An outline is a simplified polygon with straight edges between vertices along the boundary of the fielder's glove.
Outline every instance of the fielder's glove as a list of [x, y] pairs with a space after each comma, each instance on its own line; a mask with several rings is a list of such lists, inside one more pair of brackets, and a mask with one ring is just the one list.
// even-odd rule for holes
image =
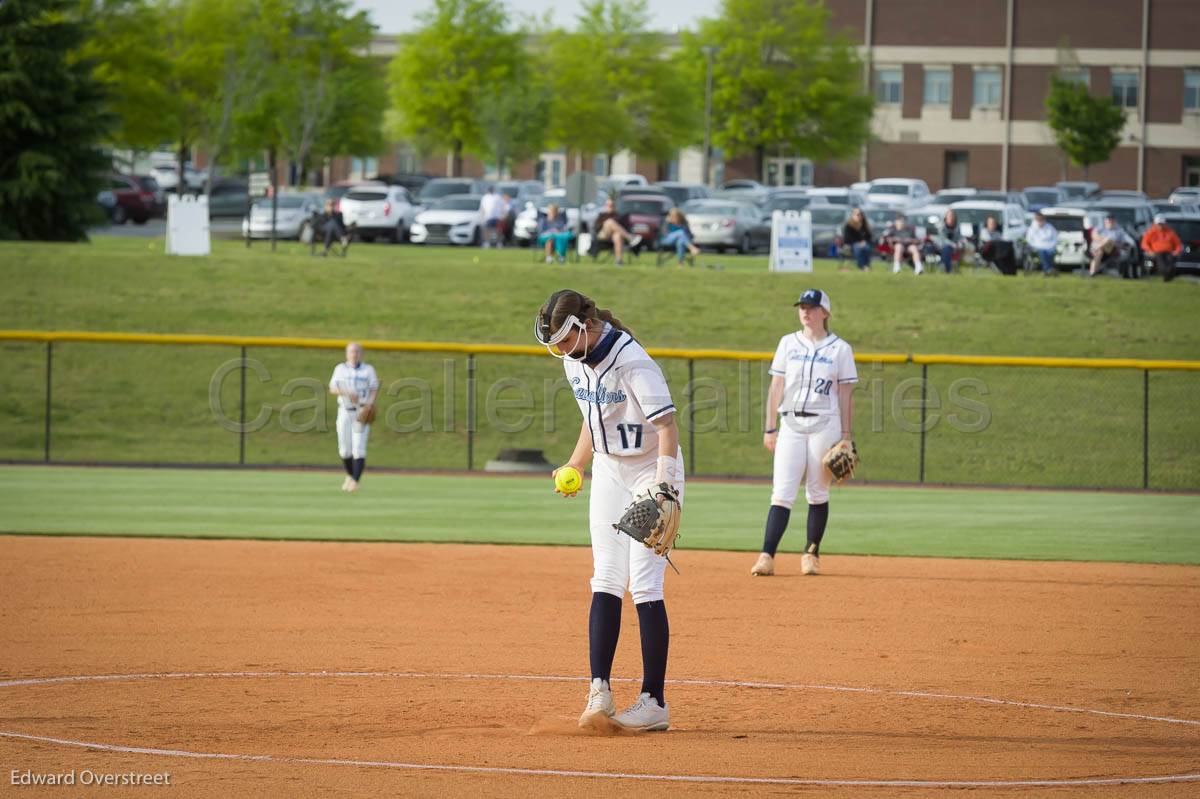
[[612, 526], [617, 530], [627, 534], [660, 556], [667, 557], [678, 536], [681, 512], [678, 492], [669, 484], [665, 482], [647, 490], [643, 496], [636, 498], [627, 508], [618, 522]]
[[840, 441], [828, 450], [822, 459], [822, 463], [839, 483], [853, 476], [855, 470], [860, 461], [853, 441], [844, 439]]
[[359, 407], [356, 417], [358, 422], [362, 424], [370, 424], [374, 422], [376, 417], [376, 408], [374, 404], [369, 405], [364, 405]]

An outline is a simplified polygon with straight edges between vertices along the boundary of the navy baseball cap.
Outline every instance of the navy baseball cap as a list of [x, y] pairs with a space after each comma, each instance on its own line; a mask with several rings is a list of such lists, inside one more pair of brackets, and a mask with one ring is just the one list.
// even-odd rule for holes
[[827, 293], [816, 289], [806, 289], [800, 296], [798, 300], [794, 303], [794, 307], [802, 305], [818, 305], [831, 314], [831, 304]]

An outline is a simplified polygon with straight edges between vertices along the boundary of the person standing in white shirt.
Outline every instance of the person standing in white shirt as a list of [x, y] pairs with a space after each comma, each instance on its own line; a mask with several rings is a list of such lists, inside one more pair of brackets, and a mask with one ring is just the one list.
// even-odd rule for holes
[[483, 230], [482, 245], [484, 249], [494, 245], [499, 246], [500, 238], [499, 239], [500, 224], [505, 212], [505, 204], [503, 198], [498, 195], [493, 187], [489, 187], [481, 199], [479, 211], [483, 222]]
[[807, 542], [801, 561], [802, 574], [815, 575], [820, 573], [819, 549], [828, 522], [830, 473], [822, 461], [826, 452], [841, 440], [852, 440], [853, 388], [858, 379], [853, 353], [849, 343], [827, 330], [832, 306], [827, 292], [808, 288], [797, 301], [802, 329], [782, 337], [769, 370], [772, 380], [768, 394], [763, 444], [774, 456], [773, 485], [762, 550], [750, 574], [757, 576], [773, 576], [775, 553], [786, 530], [799, 486], [803, 480], [808, 504]]
[[363, 349], [357, 342], [351, 342], [345, 347], [346, 361], [335, 366], [329, 386], [330, 393], [337, 396], [339, 405], [336, 426], [339, 453], [347, 475], [343, 482], [342, 489], [348, 492], [356, 492], [364, 471], [370, 427], [370, 421], [359, 421], [373, 409], [379, 387], [379, 380], [373, 367], [363, 362]]

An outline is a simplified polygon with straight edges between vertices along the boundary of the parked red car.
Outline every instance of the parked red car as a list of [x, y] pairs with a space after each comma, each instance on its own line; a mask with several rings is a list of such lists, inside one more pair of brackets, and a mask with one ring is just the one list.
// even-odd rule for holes
[[628, 219], [631, 233], [640, 235], [649, 242], [656, 242], [666, 214], [675, 205], [671, 197], [655, 194], [625, 194], [619, 198], [616, 208], [617, 215]]
[[143, 187], [135, 177], [112, 174], [107, 177], [107, 186], [97, 195], [97, 202], [104, 208], [113, 224], [119, 225], [131, 220], [138, 224], [143, 224], [160, 209], [153, 192]]

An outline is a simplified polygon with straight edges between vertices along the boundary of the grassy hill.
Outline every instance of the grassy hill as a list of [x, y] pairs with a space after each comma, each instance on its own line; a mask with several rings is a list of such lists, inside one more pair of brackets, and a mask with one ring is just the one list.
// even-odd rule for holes
[[[216, 241], [210, 259], [166, 258], [158, 241], [101, 237], [89, 245], [0, 244], [0, 277], [7, 288], [0, 328], [142, 331], [529, 344], [533, 313], [549, 293], [566, 285], [584, 291], [618, 314], [648, 346], [707, 347], [767, 351], [797, 323], [791, 303], [810, 284], [830, 292], [834, 305], [833, 329], [864, 353], [939, 353], [1177, 358], [1200, 358], [1200, 288], [1195, 283], [1000, 276], [981, 271], [950, 276], [845, 272], [820, 260], [813, 275], [770, 274], [764, 257], [704, 255], [696, 268], [654, 267], [652, 257], [632, 266], [536, 263], [528, 250], [485, 251], [401, 246], [357, 246], [345, 260], [312, 258], [297, 244], [284, 244], [272, 255], [266, 245]], [[935, 367], [928, 372], [932, 427], [926, 434], [925, 479], [936, 482], [1141, 486], [1143, 385], [1139, 372]], [[64, 460], [237, 462], [239, 437], [218, 425], [217, 414], [236, 417], [237, 374], [213, 380], [237, 353], [233, 348], [62, 344], [54, 354], [53, 457]], [[460, 356], [371, 354], [389, 393], [371, 441], [371, 461], [382, 465], [461, 468], [466, 465], [466, 363]], [[265, 415], [265, 425], [245, 437], [248, 463], [327, 463], [333, 454], [333, 406], [323, 392], [337, 352], [264, 349], [247, 353], [263, 368], [247, 378], [248, 418]], [[564, 457], [578, 429], [578, 417], [554, 360], [489, 355], [478, 359], [475, 467], [505, 446], [543, 447], [551, 459]], [[695, 466], [702, 473], [767, 474], [771, 463], [760, 445], [764, 365], [697, 362]], [[867, 480], [916, 480], [920, 474], [919, 367], [861, 365], [856, 428]], [[1189, 421], [1200, 375], [1150, 374], [1151, 485], [1186, 488], [1200, 483], [1200, 431]], [[45, 352], [39, 344], [0, 345], [0, 459], [40, 458], [42, 451]], [[678, 401], [688, 380], [686, 362], [663, 363]]]

